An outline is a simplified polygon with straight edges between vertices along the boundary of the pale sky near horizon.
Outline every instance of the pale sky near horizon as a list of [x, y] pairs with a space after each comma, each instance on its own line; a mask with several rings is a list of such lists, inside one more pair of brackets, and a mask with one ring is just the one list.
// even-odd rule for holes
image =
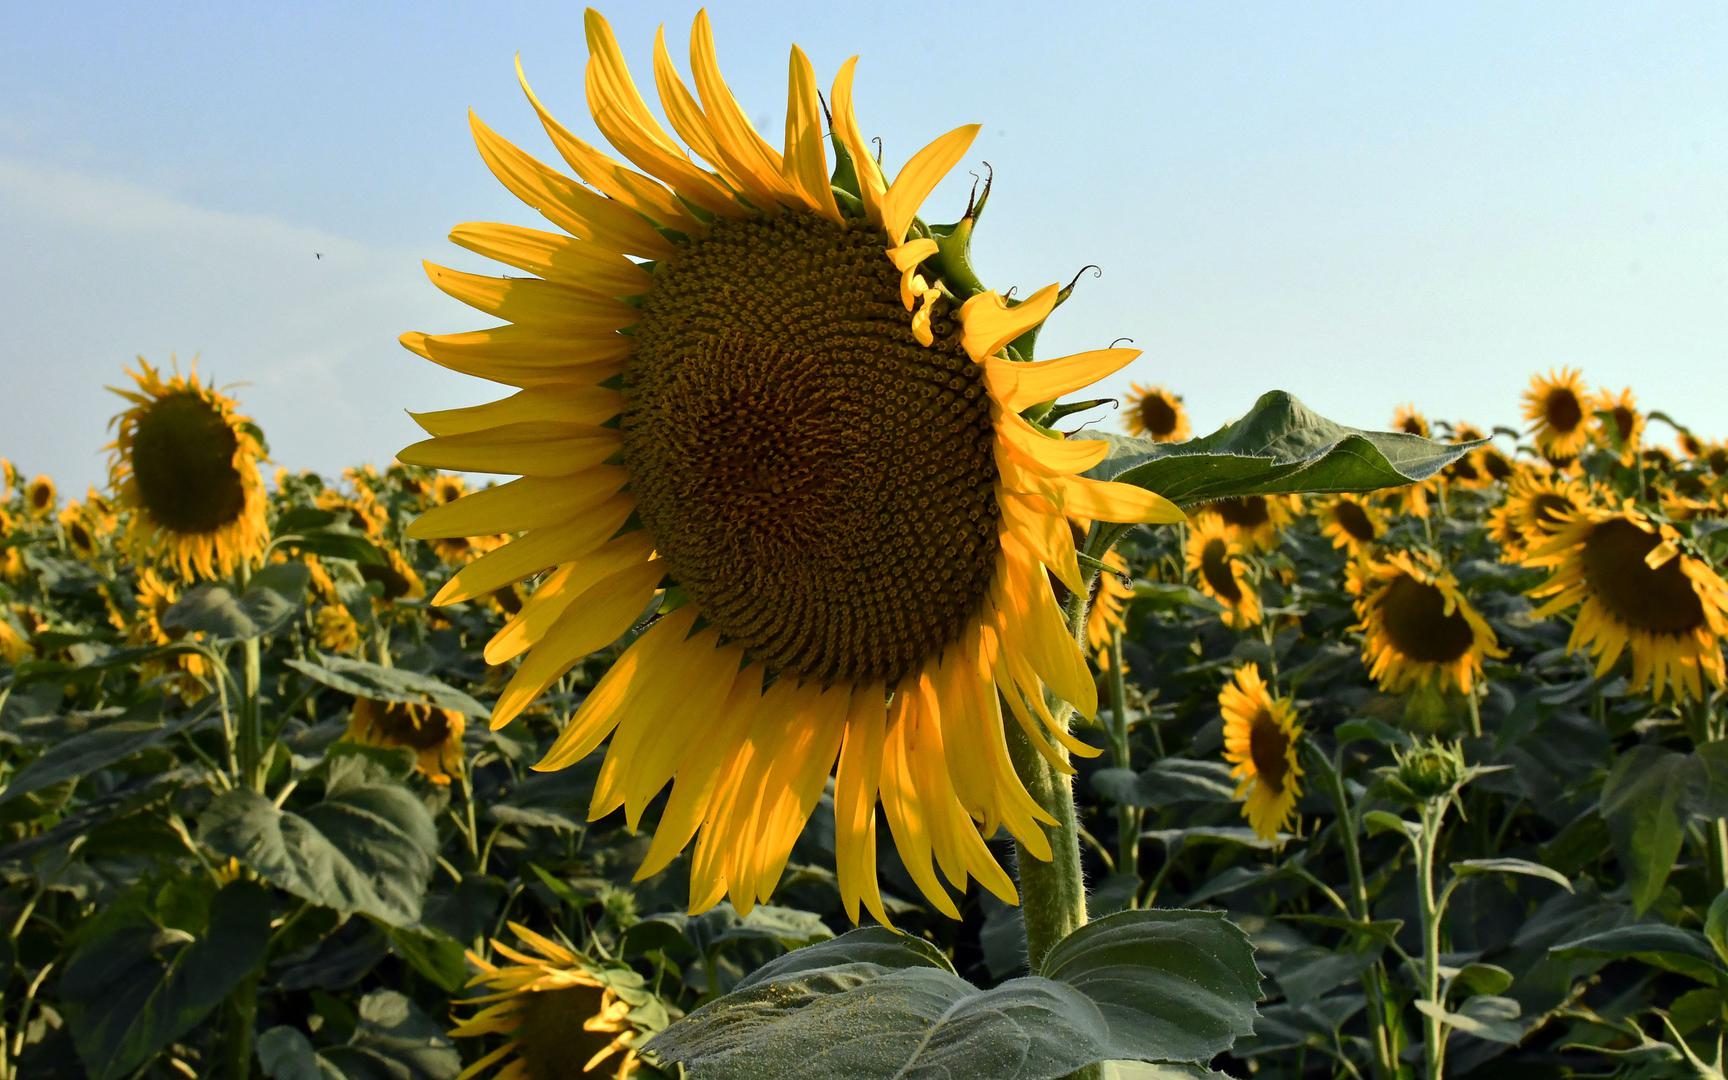
[[[1041, 339], [1044, 357], [1132, 338], [1146, 355], [1105, 389], [1158, 381], [1185, 395], [1202, 433], [1243, 412], [1263, 389], [1284, 388], [1340, 423], [1381, 428], [1407, 399], [1436, 417], [1514, 424], [1519, 393], [1533, 370], [1575, 364], [1593, 385], [1624, 386], [1709, 435], [1728, 435], [1728, 169], [1728, 6], [1717, 2], [1403, 5], [881, 3], [848, 8], [785, 2], [710, 4], [723, 70], [758, 127], [779, 143], [789, 43], [808, 50], [824, 88], [847, 55], [860, 54], [857, 107], [866, 134], [883, 136], [891, 169], [931, 137], [969, 120], [985, 124], [965, 163], [928, 204], [932, 221], [956, 216], [983, 160], [998, 180], [976, 249], [986, 283], [1028, 291], [1098, 263]], [[401, 330], [460, 331], [486, 322], [425, 282], [420, 258], [477, 270], [487, 265], [443, 240], [452, 225], [473, 219], [543, 224], [493, 180], [471, 146], [466, 108], [547, 161], [557, 160], [514, 82], [516, 52], [545, 102], [579, 133], [598, 141], [583, 106], [581, 5], [98, 4], [0, 7], [0, 454], [77, 490], [101, 478], [112, 394], [132, 357], [191, 359], [235, 392], [267, 433], [277, 463], [329, 472], [366, 460], [382, 464], [418, 433], [403, 412], [484, 401], [504, 391], [434, 368], [394, 343]], [[651, 86], [650, 45], [660, 22], [683, 69], [694, 4], [635, 2], [607, 10], [641, 86]]]

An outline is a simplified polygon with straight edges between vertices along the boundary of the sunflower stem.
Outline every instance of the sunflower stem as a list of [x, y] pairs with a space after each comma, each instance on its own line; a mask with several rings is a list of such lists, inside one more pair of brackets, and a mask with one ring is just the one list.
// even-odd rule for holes
[[[1113, 764], [1118, 768], [1131, 769], [1131, 755], [1129, 742], [1122, 632], [1114, 629], [1111, 634], [1108, 656], [1109, 662], [1108, 676], [1112, 719], [1111, 725]], [[1137, 858], [1138, 854], [1140, 814], [1138, 807], [1122, 804], [1117, 807], [1118, 830], [1115, 868], [1117, 873], [1138, 876]]]
[[1434, 860], [1439, 830], [1446, 804], [1446, 800], [1430, 800], [1422, 807], [1420, 835], [1413, 839], [1417, 879], [1417, 897], [1423, 940], [1421, 961], [1422, 999], [1430, 1004], [1432, 1011], [1423, 1012], [1425, 1077], [1429, 1080], [1441, 1080], [1444, 1074], [1444, 1054], [1447, 1029], [1439, 1014], [1443, 1006], [1440, 984], [1441, 907], [1436, 900], [1434, 884]]

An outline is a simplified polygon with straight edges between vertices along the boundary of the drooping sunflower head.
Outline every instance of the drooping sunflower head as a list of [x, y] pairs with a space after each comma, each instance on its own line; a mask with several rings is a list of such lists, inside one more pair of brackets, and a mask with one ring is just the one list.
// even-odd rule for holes
[[1246, 550], [1267, 553], [1278, 546], [1284, 530], [1294, 519], [1300, 503], [1294, 496], [1251, 495], [1217, 500], [1206, 504], [1200, 513], [1219, 519], [1227, 533]]
[[1124, 421], [1131, 434], [1146, 437], [1156, 442], [1178, 442], [1188, 440], [1192, 434], [1186, 409], [1181, 397], [1161, 387], [1134, 383], [1127, 398]]
[[1372, 676], [1384, 691], [1396, 693], [1419, 687], [1469, 692], [1481, 676], [1483, 658], [1503, 656], [1491, 627], [1463, 594], [1452, 574], [1429, 556], [1411, 552], [1395, 552], [1351, 567], [1358, 627], [1363, 634], [1363, 658]]
[[681, 605], [648, 626], [583, 703], [539, 768], [564, 768], [612, 737], [590, 812], [624, 809], [631, 827], [668, 782], [673, 789], [643, 872], [657, 871], [694, 839], [691, 905], [704, 909], [728, 894], [742, 911], [770, 893], [836, 759], [839, 880], [849, 911], [862, 900], [882, 918], [874, 871], [875, 809], [879, 799], [910, 873], [939, 909], [957, 911], [935, 874], [936, 862], [956, 887], [974, 876], [1006, 898], [1015, 891], [978, 832], [999, 825], [1046, 852], [1039, 813], [1006, 758], [1001, 701], [1056, 760], [1043, 689], [1090, 712], [1097, 695], [1079, 646], [1065, 637], [1046, 569], [1076, 593], [1085, 591], [1067, 520], [1176, 521], [1181, 512], [1139, 489], [1080, 478], [1108, 449], [1038, 428], [1019, 412], [1090, 384], [1128, 363], [1132, 350], [1108, 350], [1028, 365], [1016, 346], [1058, 303], [1054, 284], [1015, 303], [974, 286], [961, 231], [934, 229], [917, 220], [919, 204], [965, 152], [978, 126], [959, 127], [920, 150], [890, 184], [854, 119], [851, 61], [841, 68], [829, 103], [839, 165], [830, 173], [814, 71], [801, 49], [792, 51], [784, 148], [758, 136], [721, 77], [706, 14], [697, 15], [692, 37], [693, 92], [658, 39], [654, 78], [676, 141], [641, 99], [605, 19], [589, 12], [587, 88], [594, 123], [634, 168], [615, 161], [559, 123], [529, 94], [550, 140], [585, 187], [472, 122], [482, 156], [498, 178], [560, 231], [483, 224], [458, 227], [455, 242], [536, 276], [496, 278], [428, 268], [440, 289], [509, 324], [466, 334], [403, 337], [407, 347], [443, 366], [522, 388], [503, 402], [417, 416], [432, 437], [398, 455], [405, 463], [523, 477], [428, 510], [409, 531], [416, 538], [525, 533], [457, 571], [434, 600], [454, 603], [550, 571], [484, 652], [493, 664], [526, 656], [495, 706], [494, 725], [507, 723], [573, 664], [656, 614], [669, 583]]
[[1262, 618], [1256, 586], [1249, 577], [1246, 553], [1217, 515], [1202, 514], [1194, 517], [1187, 544], [1187, 566], [1201, 592], [1223, 606], [1222, 620], [1229, 627], [1241, 629], [1258, 624]]
[[46, 518], [52, 515], [58, 502], [57, 489], [51, 478], [45, 475], [37, 475], [24, 488], [24, 504], [26, 513], [33, 518]]
[[381, 538], [388, 520], [388, 512], [368, 490], [358, 487], [353, 497], [333, 488], [325, 488], [318, 493], [314, 501], [317, 508], [335, 515], [339, 524], [376, 540]]
[[1351, 494], [1339, 494], [1315, 504], [1315, 511], [1320, 518], [1322, 534], [1331, 540], [1334, 546], [1352, 556], [1370, 550], [1386, 531], [1387, 523], [1384, 514], [1369, 501]]
[[1728, 631], [1728, 584], [1702, 559], [1686, 550], [1678, 531], [1670, 525], [1656, 523], [1628, 501], [1618, 508], [1588, 507], [1570, 514], [1557, 534], [1531, 553], [1529, 563], [1550, 569], [1552, 575], [1531, 594], [1549, 599], [1535, 614], [1542, 618], [1579, 606], [1568, 647], [1596, 656], [1598, 676], [1607, 673], [1623, 653], [1631, 652], [1633, 689], [1649, 688], [1658, 701], [1666, 697], [1699, 699], [1705, 692], [1704, 677], [1717, 687], [1725, 681], [1721, 639]]
[[635, 972], [619, 965], [602, 963], [511, 921], [518, 948], [493, 939], [491, 948], [509, 963], [494, 963], [472, 951], [466, 955], [478, 972], [468, 985], [472, 988], [485, 987], [488, 992], [459, 1002], [460, 1007], [478, 1007], [449, 1033], [457, 1038], [500, 1035], [508, 1040], [464, 1070], [463, 1080], [500, 1065], [498, 1080], [561, 1080], [588, 1075], [627, 1080], [638, 1072], [641, 1047], [669, 1022], [667, 1010]]
[[1392, 424], [1393, 430], [1426, 438], [1431, 436], [1431, 427], [1425, 416], [1412, 404], [1402, 404], [1395, 409]]
[[1135, 593], [1133, 579], [1127, 562], [1119, 552], [1114, 550], [1105, 554], [1102, 560], [1105, 568], [1097, 578], [1087, 620], [1087, 642], [1100, 669], [1108, 667], [1112, 636], [1125, 629], [1128, 605]]
[[415, 768], [435, 784], [448, 786], [453, 776], [461, 774], [465, 763], [463, 744], [465, 717], [459, 712], [425, 704], [355, 698], [343, 738], [356, 744], [412, 750], [415, 755]]
[[1554, 463], [1575, 459], [1587, 442], [1589, 435], [1590, 401], [1579, 370], [1567, 368], [1533, 377], [1529, 388], [1523, 396], [1525, 418], [1532, 423], [1531, 431], [1541, 452]]
[[110, 423], [117, 430], [110, 461], [110, 482], [120, 504], [131, 511], [127, 540], [140, 563], [160, 555], [177, 566], [182, 575], [214, 577], [259, 560], [268, 540], [265, 490], [258, 466], [265, 454], [254, 425], [240, 414], [233, 399], [200, 381], [196, 371], [164, 379], [159, 371], [140, 357], [138, 371], [129, 371], [137, 390], [110, 388], [133, 404]]
[[1276, 695], [1261, 677], [1257, 664], [1240, 665], [1217, 699], [1224, 721], [1224, 758], [1234, 766], [1230, 775], [1239, 779], [1236, 797], [1243, 800], [1242, 813], [1257, 834], [1267, 840], [1273, 840], [1289, 825], [1301, 790], [1298, 744], [1302, 731], [1292, 700]]
[[1683, 428], [1677, 432], [1677, 443], [1682, 453], [1689, 458], [1699, 458], [1706, 453], [1708, 444], [1701, 438], [1689, 429]]
[[1603, 389], [1592, 402], [1592, 411], [1601, 415], [1595, 433], [1601, 444], [1618, 453], [1630, 463], [1639, 453], [1646, 424], [1646, 417], [1637, 407], [1636, 400], [1630, 388], [1624, 388], [1617, 393]]

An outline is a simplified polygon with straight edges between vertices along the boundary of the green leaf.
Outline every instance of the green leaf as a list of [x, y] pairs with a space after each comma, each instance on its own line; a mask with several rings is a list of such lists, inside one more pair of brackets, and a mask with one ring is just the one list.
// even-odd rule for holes
[[1392, 812], [1381, 810], [1371, 810], [1363, 815], [1362, 821], [1367, 834], [1371, 836], [1387, 832], [1399, 833], [1412, 840], [1416, 839], [1420, 834], [1421, 825], [1402, 818]]
[[264, 1075], [274, 1080], [451, 1080], [461, 1069], [461, 1057], [439, 1026], [406, 996], [391, 990], [374, 990], [360, 1001], [356, 1028], [348, 1044], [318, 1049], [306, 1034], [287, 1026], [272, 1027], [259, 1038], [256, 1050]]
[[1558, 885], [1569, 892], [1574, 891], [1571, 882], [1566, 876], [1551, 868], [1531, 861], [1513, 858], [1490, 858], [1462, 860], [1451, 864], [1453, 872], [1460, 877], [1491, 874], [1512, 874], [1540, 878]]
[[733, 991], [675, 1023], [649, 1044], [663, 1062], [688, 1065], [693, 1080], [729, 1080], [783, 1075], [924, 1080], [976, 1075], [1009, 1080], [1053, 1080], [1103, 1060], [1206, 1060], [1251, 1029], [1259, 980], [1247, 938], [1218, 913], [1134, 910], [1084, 926], [1050, 951], [1042, 974], [983, 991], [959, 978], [929, 943], [875, 927], [790, 953], [762, 967]]
[[212, 901], [207, 925], [199, 935], [160, 926], [140, 904], [125, 904], [88, 924], [61, 977], [59, 991], [79, 1054], [94, 1080], [126, 1076], [140, 1069], [168, 1044], [190, 1031], [263, 963], [273, 905], [268, 893], [254, 884], [239, 881], [224, 888]]
[[162, 623], [167, 628], [206, 633], [216, 639], [240, 639], [258, 637], [278, 630], [294, 616], [304, 596], [310, 573], [309, 568], [299, 562], [270, 565], [253, 573], [244, 592], [238, 596], [226, 585], [207, 582], [194, 586], [163, 614]]
[[1290, 493], [1363, 492], [1404, 485], [1431, 477], [1475, 447], [1478, 443], [1438, 444], [1415, 435], [1366, 431], [1345, 427], [1316, 415], [1285, 391], [1263, 394], [1248, 414], [1211, 435], [1183, 443], [1156, 443], [1144, 438], [1103, 435], [1113, 446], [1107, 459], [1086, 475], [1127, 483], [1153, 491], [1184, 507], [1228, 497]]
[[159, 743], [190, 726], [206, 714], [200, 713], [163, 722], [159, 716], [160, 701], [152, 701], [129, 709], [118, 719], [86, 730], [50, 746], [43, 754], [20, 769], [0, 792], [0, 804], [66, 781], [83, 778], [126, 759], [141, 750]]
[[1223, 762], [1205, 761], [1171, 757], [1162, 759], [1141, 773], [1119, 768], [1102, 769], [1092, 775], [1093, 788], [1105, 798], [1117, 804], [1151, 808], [1158, 808], [1184, 801], [1226, 803], [1234, 801], [1237, 784], [1229, 775], [1229, 766]]
[[218, 853], [237, 859], [274, 884], [302, 898], [345, 914], [360, 912], [391, 926], [411, 925], [419, 919], [437, 848], [436, 830], [426, 807], [413, 793], [363, 758], [349, 757], [332, 766], [324, 800], [300, 812], [281, 809], [259, 793], [243, 790], [225, 792], [212, 802], [199, 822], [203, 841]]
[[1722, 963], [1728, 967], [1728, 890], [1723, 890], [1709, 906], [1704, 925], [1704, 934]]
[[1687, 785], [1688, 756], [1655, 745], [1645, 744], [1634, 747], [1617, 760], [1605, 781], [1598, 807], [1611, 832], [1616, 852], [1627, 873], [1631, 899], [1636, 911], [1642, 915], [1660, 894], [1682, 845], [1683, 827], [1677, 804]]
[[335, 514], [326, 511], [301, 508], [287, 512], [278, 520], [273, 545], [297, 554], [309, 554], [327, 558], [349, 559], [362, 565], [387, 566], [387, 559], [366, 535], [338, 522]]
[[486, 718], [491, 710], [468, 695], [431, 676], [400, 668], [386, 667], [341, 656], [324, 656], [321, 662], [299, 659], [287, 659], [286, 665], [324, 685], [352, 696], [388, 702], [431, 705], [460, 712], [469, 717]]
[[1498, 995], [1510, 987], [1514, 980], [1512, 973], [1503, 967], [1489, 963], [1474, 962], [1467, 964], [1452, 977], [1450, 986], [1462, 988], [1473, 994], [1484, 995]]
[[1698, 932], [1660, 923], [1646, 923], [1618, 927], [1560, 943], [1551, 948], [1551, 953], [1562, 958], [1581, 957], [1633, 958], [1660, 968], [1684, 974], [1710, 984], [1718, 974], [1728, 974], [1728, 968], [1719, 959], [1710, 941]]
[[432, 930], [423, 930], [398, 927], [386, 927], [392, 951], [404, 959], [422, 976], [445, 991], [453, 994], [467, 983], [470, 973], [466, 962], [464, 945], [446, 934]]
[[1492, 1042], [1514, 1045], [1522, 1040], [1526, 1028], [1519, 1022], [1521, 1007], [1515, 999], [1488, 995], [1469, 998], [1457, 1011], [1449, 1011], [1427, 1001], [1414, 1001], [1415, 1007], [1424, 1014], [1433, 1017], [1461, 1032]]

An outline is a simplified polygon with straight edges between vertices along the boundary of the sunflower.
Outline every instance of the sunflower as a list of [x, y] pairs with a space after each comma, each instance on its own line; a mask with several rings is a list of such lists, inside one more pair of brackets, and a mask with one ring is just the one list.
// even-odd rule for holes
[[358, 567], [361, 578], [366, 582], [380, 584], [380, 594], [374, 598], [375, 605], [381, 608], [400, 600], [414, 600], [424, 598], [425, 588], [419, 576], [398, 548], [386, 546], [379, 549], [386, 561], [376, 564], [362, 564]]
[[19, 475], [13, 463], [8, 458], [0, 457], [0, 504], [10, 500], [12, 492], [18, 487]]
[[784, 152], [760, 138], [720, 77], [707, 15], [694, 20], [691, 92], [659, 38], [654, 75], [672, 128], [710, 167], [698, 166], [659, 124], [635, 88], [607, 23], [589, 11], [587, 87], [594, 122], [640, 173], [580, 140], [528, 96], [563, 159], [597, 191], [558, 174], [473, 120], [481, 155], [501, 181], [563, 232], [474, 223], [454, 230], [456, 242], [539, 277], [493, 278], [428, 267], [439, 288], [510, 325], [453, 336], [404, 335], [403, 344], [436, 363], [523, 389], [498, 403], [417, 416], [433, 437], [400, 452], [404, 463], [524, 477], [427, 511], [409, 532], [418, 538], [521, 531], [526, 535], [457, 571], [434, 600], [460, 602], [547, 569], [547, 579], [484, 650], [492, 664], [528, 654], [497, 702], [492, 724], [506, 725], [567, 669], [664, 608], [595, 687], [537, 768], [564, 769], [612, 737], [590, 811], [596, 818], [623, 806], [631, 829], [669, 781], [673, 786], [641, 874], [656, 873], [693, 840], [691, 908], [702, 911], [727, 895], [741, 912], [771, 893], [837, 759], [837, 878], [850, 914], [863, 902], [882, 920], [874, 868], [877, 799], [912, 877], [940, 910], [958, 915], [935, 867], [958, 889], [972, 876], [1009, 901], [1017, 892], [983, 841], [1000, 825], [1044, 859], [1048, 816], [1023, 788], [1009, 760], [1001, 702], [1051, 760], [1070, 768], [1050, 737], [1089, 753], [1044, 706], [1045, 688], [1090, 716], [1096, 689], [1045, 574], [1084, 590], [1067, 518], [1150, 523], [1182, 520], [1172, 503], [1137, 488], [1079, 477], [1109, 452], [1105, 441], [1070, 440], [1025, 421], [1018, 411], [1086, 386], [1131, 362], [1135, 350], [1105, 350], [1026, 365], [1011, 346], [1040, 326], [1059, 300], [1055, 284], [1016, 302], [969, 287], [962, 249], [944, 249], [915, 215], [922, 200], [966, 152], [977, 124], [938, 137], [887, 183], [853, 116], [853, 60], [842, 66], [828, 105], [840, 167], [830, 179], [815, 75], [803, 51], [792, 49]]
[[1552, 570], [1549, 578], [1531, 593], [1549, 600], [1533, 614], [1543, 619], [1581, 604], [1568, 645], [1570, 651], [1586, 650], [1596, 657], [1599, 678], [1629, 649], [1632, 657], [1632, 689], [1650, 687], [1658, 701], [1667, 696], [1702, 698], [1701, 672], [1719, 687], [1725, 679], [1720, 640], [1728, 631], [1728, 585], [1707, 563], [1682, 549], [1680, 534], [1670, 525], [1655, 523], [1628, 500], [1619, 508], [1588, 507], [1571, 514], [1557, 534], [1530, 554], [1529, 563]]
[[1321, 521], [1321, 533], [1330, 539], [1334, 546], [1353, 556], [1365, 553], [1386, 532], [1387, 524], [1384, 515], [1368, 501], [1350, 494], [1338, 494], [1317, 504], [1316, 511]]
[[1428, 556], [1407, 552], [1395, 552], [1351, 567], [1351, 592], [1356, 595], [1355, 609], [1363, 636], [1363, 658], [1381, 689], [1393, 693], [1423, 686], [1469, 692], [1482, 673], [1482, 658], [1504, 656], [1489, 625], [1463, 595], [1455, 578]]
[[20, 541], [24, 538], [17, 521], [1, 507], [0, 510], [0, 581], [10, 582], [19, 580], [25, 571], [19, 543], [7, 541]]
[[1087, 618], [1087, 642], [1100, 669], [1108, 668], [1112, 636], [1125, 627], [1128, 604], [1135, 594], [1132, 576], [1126, 560], [1115, 550], [1105, 554], [1101, 560], [1106, 569], [1099, 574]]
[[1200, 516], [1212, 516], [1222, 522], [1228, 535], [1246, 550], [1267, 553], [1278, 546], [1283, 531], [1294, 519], [1300, 503], [1294, 496], [1250, 495], [1217, 500], [1204, 506]]
[[335, 515], [341, 524], [374, 540], [381, 538], [389, 515], [371, 494], [362, 488], [357, 490], [356, 496], [350, 497], [335, 489], [326, 488], [318, 493], [314, 501], [317, 508]]
[[1427, 419], [1411, 404], [1405, 404], [1397, 407], [1394, 412], [1392, 423], [1393, 430], [1426, 438], [1431, 436], [1431, 427]]
[[1246, 579], [1243, 566], [1245, 554], [1240, 544], [1233, 539], [1221, 520], [1213, 515], [1201, 515], [1194, 520], [1187, 543], [1187, 567], [1195, 576], [1201, 592], [1224, 607], [1222, 619], [1226, 626], [1241, 629], [1260, 623], [1261, 614], [1257, 592], [1253, 583]]
[[52, 479], [45, 475], [38, 475], [27, 484], [24, 490], [24, 503], [27, 514], [34, 518], [46, 518], [52, 515], [58, 502], [57, 491]]
[[1566, 368], [1533, 377], [1529, 388], [1523, 396], [1525, 418], [1530, 421], [1538, 449], [1552, 462], [1558, 465], [1575, 459], [1588, 441], [1590, 411], [1581, 373], [1578, 369]]
[[453, 775], [461, 774], [465, 760], [462, 742], [466, 720], [461, 712], [418, 703], [376, 701], [368, 698], [355, 698], [343, 739], [362, 745], [409, 749], [416, 753], [415, 767], [435, 784], [448, 785]]
[[20, 630], [11, 623], [9, 615], [0, 608], [0, 661], [15, 665], [30, 655], [30, 645]]
[[1262, 679], [1257, 665], [1251, 663], [1236, 668], [1232, 681], [1225, 686], [1218, 699], [1224, 722], [1225, 759], [1234, 765], [1231, 775], [1239, 779], [1235, 796], [1243, 801], [1242, 814], [1261, 838], [1271, 841], [1289, 824], [1300, 794], [1302, 770], [1298, 759], [1297, 744], [1302, 732], [1292, 700], [1275, 695]]
[[1688, 429], [1683, 428], [1678, 430], [1677, 443], [1684, 455], [1694, 459], [1705, 456], [1709, 445]]
[[1504, 526], [1492, 526], [1500, 531], [1516, 530], [1524, 548], [1540, 546], [1557, 534], [1571, 515], [1594, 502], [1590, 488], [1582, 481], [1554, 472], [1524, 469], [1508, 485], [1504, 502], [1490, 518], [1504, 518]]
[[140, 563], [158, 554], [168, 557], [184, 577], [226, 575], [258, 561], [268, 540], [265, 491], [259, 468], [264, 450], [252, 422], [238, 413], [235, 400], [200, 382], [197, 372], [164, 380], [156, 369], [140, 357], [138, 372], [127, 371], [138, 385], [137, 391], [110, 388], [133, 405], [110, 423], [117, 429], [110, 462], [110, 483], [121, 505], [131, 510], [127, 540]]
[[451, 567], [461, 567], [508, 542], [510, 538], [506, 535], [498, 534], [489, 536], [451, 537], [433, 539], [429, 542], [434, 552], [442, 562]]
[[80, 503], [74, 500], [64, 506], [57, 517], [67, 547], [78, 560], [93, 563], [99, 552], [97, 538], [90, 516]]
[[1519, 470], [1514, 460], [1489, 443], [1476, 451], [1478, 466], [1486, 480], [1493, 482], [1505, 482], [1513, 478]]
[[493, 950], [514, 963], [499, 966], [469, 950], [467, 959], [480, 971], [468, 984], [492, 991], [458, 1004], [481, 1007], [449, 1032], [454, 1037], [507, 1036], [507, 1042], [467, 1067], [457, 1080], [470, 1080], [503, 1061], [510, 1061], [498, 1073], [499, 1080], [559, 1080], [591, 1072], [626, 1080], [638, 1071], [640, 1047], [669, 1021], [667, 1011], [638, 974], [623, 966], [603, 964], [512, 921], [508, 924], [523, 950], [492, 940]]
[[1133, 383], [1127, 401], [1126, 425], [1131, 434], [1149, 438], [1155, 442], [1180, 442], [1191, 438], [1191, 428], [1182, 398], [1163, 388]]
[[314, 626], [318, 648], [323, 651], [350, 654], [358, 654], [361, 642], [360, 628], [350, 611], [342, 604], [326, 604], [318, 609], [314, 617]]
[[[1492, 479], [1483, 467], [1479, 449], [1469, 451], [1445, 468], [1443, 475], [1449, 480], [1463, 487], [1476, 488], [1491, 483]], [[1482, 431], [1468, 422], [1460, 422], [1452, 426], [1450, 441], [1454, 443], [1478, 442], [1486, 437]]]
[[[138, 572], [135, 585], [134, 607], [129, 624], [123, 625], [132, 644], [143, 646], [163, 646], [173, 644], [185, 638], [185, 631], [165, 627], [163, 620], [168, 611], [180, 598], [179, 588], [146, 566]], [[199, 653], [181, 652], [147, 661], [142, 666], [142, 672], [147, 679], [161, 678], [173, 692], [190, 704], [207, 696], [204, 680], [212, 674], [205, 656]]]
[[466, 493], [466, 485], [460, 476], [441, 474], [434, 479], [431, 488], [431, 496], [433, 504], [442, 505], [454, 502]]
[[1638, 456], [1647, 419], [1637, 408], [1636, 400], [1630, 388], [1625, 388], [1617, 393], [1604, 390], [1597, 395], [1592, 407], [1594, 412], [1605, 415], [1596, 430], [1596, 436], [1604, 446], [1619, 453], [1624, 461], [1631, 463]]

